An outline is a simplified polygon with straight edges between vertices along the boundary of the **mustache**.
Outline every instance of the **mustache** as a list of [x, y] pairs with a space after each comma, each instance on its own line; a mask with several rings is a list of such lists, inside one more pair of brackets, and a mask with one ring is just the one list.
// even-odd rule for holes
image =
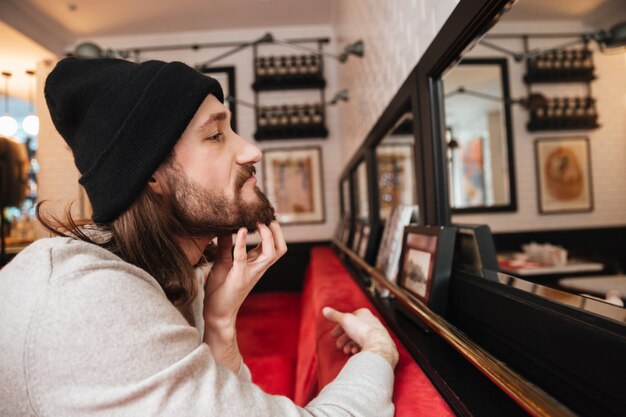
[[252, 165], [246, 165], [241, 167], [237, 175], [236, 182], [236, 187], [237, 189], [241, 189], [247, 180], [254, 176], [256, 173], [256, 168]]

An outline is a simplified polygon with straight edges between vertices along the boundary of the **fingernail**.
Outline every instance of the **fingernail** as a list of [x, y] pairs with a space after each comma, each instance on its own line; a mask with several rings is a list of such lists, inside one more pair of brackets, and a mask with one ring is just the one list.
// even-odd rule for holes
[[329, 315], [331, 311], [330, 307], [327, 307], [327, 306], [322, 309], [322, 313], [324, 316], [328, 316]]

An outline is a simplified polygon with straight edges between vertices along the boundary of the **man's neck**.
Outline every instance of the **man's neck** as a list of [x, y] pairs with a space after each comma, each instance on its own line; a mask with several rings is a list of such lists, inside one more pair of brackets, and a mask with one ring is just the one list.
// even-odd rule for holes
[[206, 238], [176, 238], [177, 242], [186, 255], [189, 261], [193, 265], [197, 265], [202, 258], [204, 250], [208, 246], [212, 239], [210, 236]]

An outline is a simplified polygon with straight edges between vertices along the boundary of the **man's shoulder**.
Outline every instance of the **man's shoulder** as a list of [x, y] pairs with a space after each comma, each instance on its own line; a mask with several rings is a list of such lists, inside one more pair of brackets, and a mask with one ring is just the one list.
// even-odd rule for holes
[[138, 277], [153, 284], [155, 280], [145, 271], [123, 260], [118, 256], [110, 251], [96, 244], [69, 237], [52, 237], [38, 240], [25, 249], [7, 266], [13, 268], [46, 269], [50, 280], [54, 281], [73, 276], [84, 276], [94, 274], [100, 275], [105, 274], [111, 276], [127, 276]]

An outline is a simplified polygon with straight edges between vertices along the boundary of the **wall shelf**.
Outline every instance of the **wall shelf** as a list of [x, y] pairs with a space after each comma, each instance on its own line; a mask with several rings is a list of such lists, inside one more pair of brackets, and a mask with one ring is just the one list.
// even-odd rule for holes
[[[258, 55], [257, 45], [254, 46], [254, 80], [252, 87], [255, 93], [256, 129], [254, 136], [257, 141], [289, 139], [320, 138], [328, 137], [328, 130], [326, 126], [326, 117], [324, 65], [322, 53], [323, 42], [318, 40], [317, 45], [319, 53], [293, 55], [263, 56]], [[318, 90], [320, 95], [319, 102], [314, 104], [306, 103], [296, 103], [268, 106], [259, 105], [259, 94], [265, 92], [287, 90]]]

